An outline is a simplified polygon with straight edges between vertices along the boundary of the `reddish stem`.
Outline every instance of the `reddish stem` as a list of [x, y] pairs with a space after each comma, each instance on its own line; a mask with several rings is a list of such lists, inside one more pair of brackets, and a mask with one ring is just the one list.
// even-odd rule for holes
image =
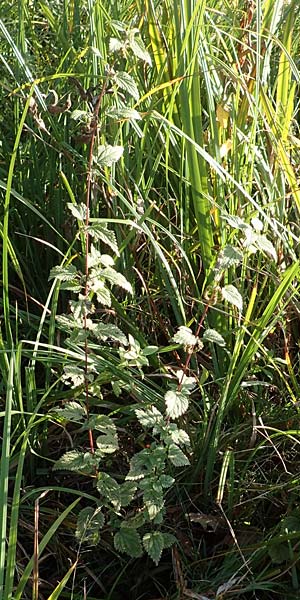
[[[90, 245], [90, 238], [88, 230], [89, 223], [90, 209], [91, 184], [92, 178], [92, 172], [93, 154], [98, 124], [98, 119], [100, 107], [106, 90], [107, 83], [105, 81], [96, 103], [94, 110], [91, 128], [91, 137], [88, 155], [88, 162], [86, 180], [86, 217], [85, 224], [86, 228], [85, 235], [85, 289], [84, 293], [86, 302], [89, 294], [89, 289], [88, 278], [89, 272], [88, 257]], [[85, 393], [87, 414], [89, 414], [89, 392], [88, 369], [88, 345], [87, 334], [85, 337], [85, 366], [84, 370], [85, 376]], [[89, 444], [91, 453], [94, 454], [95, 452], [93, 433], [90, 428], [88, 432], [89, 438]], [[84, 329], [87, 333], [87, 316], [85, 312], [84, 319]]]

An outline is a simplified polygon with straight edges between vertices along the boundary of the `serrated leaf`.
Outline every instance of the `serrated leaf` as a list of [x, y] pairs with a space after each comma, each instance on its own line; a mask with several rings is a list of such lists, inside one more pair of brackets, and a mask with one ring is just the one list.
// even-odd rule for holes
[[130, 463], [130, 469], [125, 479], [128, 480], [140, 480], [149, 475], [155, 469], [158, 471], [164, 467], [166, 455], [166, 448], [161, 446], [154, 449], [155, 450], [146, 448], [137, 453], [131, 458]]
[[69, 379], [72, 383], [74, 388], [83, 385], [85, 380], [85, 374], [83, 369], [75, 365], [70, 364], [70, 365], [64, 367], [64, 373], [62, 376], [62, 381], [68, 383]]
[[122, 523], [121, 527], [123, 526], [132, 528], [137, 529], [143, 526], [145, 522], [145, 511], [140, 509], [138, 513], [137, 511], [137, 514], [123, 522], [124, 526]]
[[133, 499], [135, 495], [137, 488], [136, 484], [134, 482], [130, 481], [125, 481], [124, 483], [119, 486], [120, 499], [120, 503], [121, 507], [125, 507], [128, 506]]
[[172, 340], [176, 343], [185, 345], [186, 346], [193, 346], [197, 344], [198, 338], [194, 336], [190, 328], [189, 328], [185, 326], [180, 326], [177, 333], [173, 336]]
[[240, 312], [243, 310], [243, 299], [240, 293], [235, 286], [234, 286], [230, 284], [225, 286], [222, 289], [222, 296], [224, 300], [237, 307]]
[[123, 553], [127, 554], [133, 558], [138, 558], [143, 554], [141, 540], [139, 535], [135, 528], [125, 527], [121, 527], [119, 531], [115, 534], [114, 539], [114, 546], [117, 551]]
[[166, 405], [166, 413], [170, 418], [175, 419], [179, 417], [184, 414], [187, 410], [189, 405], [189, 400], [187, 395], [181, 392], [177, 391], [169, 390], [164, 397]]
[[139, 112], [135, 109], [127, 107], [112, 107], [114, 108], [110, 108], [106, 111], [106, 115], [112, 118], [119, 119], [139, 120], [143, 119], [142, 118]]
[[87, 122], [90, 117], [89, 113], [87, 113], [87, 111], [76, 109], [71, 113], [70, 118], [76, 121], [80, 120], [81, 121]]
[[175, 430], [171, 431], [171, 437], [173, 442], [177, 445], [181, 445], [190, 446], [190, 439], [187, 433], [187, 432], [182, 429], [178, 429], [176, 428]]
[[228, 245], [221, 251], [218, 257], [214, 270], [217, 274], [225, 270], [234, 265], [240, 264], [243, 260], [243, 256], [241, 252], [236, 248], [232, 246]]
[[149, 53], [146, 49], [144, 44], [141, 38], [139, 37], [132, 37], [129, 43], [131, 49], [135, 56], [139, 58], [151, 66], [152, 64], [151, 58]]
[[120, 493], [119, 489], [120, 487], [116, 480], [106, 473], [102, 472], [98, 473], [96, 486], [99, 493], [105, 497], [109, 502], [116, 503], [120, 503]]
[[91, 312], [92, 312], [92, 305], [90, 301], [84, 296], [80, 293], [78, 296], [78, 301], [73, 301], [72, 299], [69, 303], [69, 305], [70, 309], [73, 314], [75, 319], [78, 320], [82, 319]]
[[106, 435], [116, 435], [117, 431], [116, 426], [113, 420], [109, 416], [101, 414], [90, 415], [88, 420], [84, 427], [87, 429], [92, 429], [101, 432]]
[[255, 242], [255, 246], [261, 251], [262, 251], [267, 254], [273, 258], [276, 263], [277, 261], [277, 254], [275, 249], [271, 241], [267, 239], [268, 238], [264, 235], [257, 235]]
[[86, 205], [82, 203], [79, 204], [67, 203], [67, 205], [70, 211], [75, 218], [82, 221], [85, 221], [86, 217]]
[[92, 454], [88, 452], [81, 452], [77, 450], [71, 450], [63, 455], [58, 461], [56, 461], [53, 467], [54, 470], [67, 470], [79, 472], [84, 472], [89, 473], [93, 471], [93, 469], [97, 467], [100, 459], [104, 455], [98, 456], [100, 455], [96, 452]]
[[53, 279], [56, 279], [63, 282], [73, 281], [77, 273], [76, 267], [73, 265], [69, 265], [64, 267], [56, 266], [51, 269], [50, 272], [48, 280], [49, 281]]
[[154, 427], [158, 425], [163, 425], [164, 421], [163, 417], [159, 410], [152, 406], [151, 408], [143, 410], [137, 408], [135, 411], [136, 416], [141, 425], [146, 428], [150, 428]]
[[190, 464], [190, 462], [186, 455], [183, 452], [176, 444], [173, 443], [169, 445], [168, 450], [168, 456], [173, 465], [177, 467], [186, 466]]
[[196, 381], [195, 377], [190, 377], [186, 376], [182, 369], [176, 371], [176, 375], [177, 379], [180, 384], [181, 388], [182, 389], [186, 390], [188, 392], [192, 391], [195, 387], [196, 385]]
[[162, 487], [167, 489], [172, 486], [175, 481], [176, 480], [172, 477], [164, 474], [159, 477], [159, 483]]
[[103, 305], [109, 307], [111, 306], [111, 294], [109, 290], [105, 285], [104, 282], [98, 281], [92, 285], [91, 288], [96, 294], [98, 302]]
[[213, 329], [206, 329], [203, 335], [203, 341], [217, 344], [219, 346], [224, 347], [225, 345], [225, 341], [223, 337], [220, 333]]
[[101, 435], [103, 436], [98, 436], [96, 440], [96, 444], [100, 451], [105, 454], [111, 454], [115, 452], [119, 448], [117, 435]]
[[100, 536], [100, 529], [104, 527], [105, 518], [100, 508], [95, 510], [91, 507], [84, 507], [80, 512], [77, 518], [77, 523], [75, 535], [77, 539], [81, 542], [87, 542], [90, 544], [94, 545], [98, 543]]
[[117, 38], [113, 37], [112, 36], [109, 40], [109, 53], [118, 52], [124, 49], [124, 42], [123, 42]]
[[70, 401], [65, 404], [63, 408], [55, 408], [50, 411], [53, 412], [60, 417], [72, 422], [81, 422], [86, 416], [86, 412], [85, 408], [78, 403], [74, 401]]
[[164, 539], [163, 534], [159, 531], [155, 531], [147, 533], [143, 536], [143, 544], [144, 548], [147, 553], [157, 566], [160, 560], [164, 546]]
[[231, 216], [223, 216], [222, 218], [232, 227], [240, 230], [244, 230], [249, 228], [249, 224], [248, 224], [239, 217], [234, 215], [229, 215]]
[[139, 98], [139, 94], [137, 86], [134, 80], [128, 73], [120, 71], [119, 71], [115, 73], [114, 77], [114, 81], [117, 85], [119, 87], [124, 90], [129, 94], [137, 101]]
[[97, 151], [97, 155], [94, 160], [98, 166], [103, 167], [110, 167], [120, 159], [124, 151], [124, 146], [99, 145]]
[[101, 323], [97, 323], [92, 326], [92, 332], [94, 336], [101, 340], [105, 341], [110, 338], [111, 339], [119, 342], [126, 346], [128, 345], [127, 337], [125, 335], [116, 325], [112, 324]]
[[103, 277], [113, 285], [117, 285], [129, 292], [132, 293], [132, 287], [130, 283], [125, 277], [122, 273], [117, 272], [116, 270], [111, 267], [107, 267], [103, 269], [102, 268], [101, 275]]
[[166, 549], [172, 547], [173, 545], [177, 543], [177, 541], [176, 537], [172, 534], [167, 533], [163, 533], [164, 549]]
[[82, 289], [82, 285], [79, 284], [78, 281], [74, 280], [73, 281], [67, 282], [62, 282], [60, 288], [61, 291], [65, 290], [66, 291], [71, 291], [75, 293], [79, 293]]
[[119, 255], [118, 247], [114, 231], [108, 229], [107, 225], [103, 223], [98, 221], [94, 221], [93, 224], [87, 227], [87, 230], [90, 236], [91, 236], [97, 241], [101, 241], [110, 247], [116, 255], [120, 256]]

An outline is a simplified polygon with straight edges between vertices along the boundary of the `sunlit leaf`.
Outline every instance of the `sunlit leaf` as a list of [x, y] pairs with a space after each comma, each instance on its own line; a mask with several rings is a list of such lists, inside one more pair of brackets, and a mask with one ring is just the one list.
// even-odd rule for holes
[[224, 347], [225, 345], [225, 341], [223, 337], [220, 333], [213, 329], [206, 329], [203, 335], [203, 341], [217, 344], [219, 346]]
[[177, 391], [169, 390], [165, 395], [166, 410], [167, 414], [170, 418], [176, 419], [182, 415], [187, 411], [189, 404], [189, 400], [187, 395], [181, 392]]
[[240, 293], [235, 286], [234, 286], [230, 284], [225, 286], [222, 289], [222, 296], [224, 300], [237, 307], [239, 311], [242, 311], [243, 307], [243, 299]]
[[99, 145], [97, 151], [97, 155], [94, 159], [98, 166], [102, 167], [111, 166], [118, 161], [121, 157], [124, 151], [124, 146]]
[[188, 458], [176, 444], [170, 444], [168, 450], [168, 456], [171, 462], [177, 467], [186, 466], [190, 464], [190, 462]]
[[139, 98], [139, 94], [137, 86], [133, 78], [126, 72], [119, 71], [115, 73], [114, 77], [114, 81], [117, 85], [119, 87], [124, 90], [129, 94], [137, 101]]
[[52, 410], [56, 415], [65, 419], [69, 421], [76, 422], [81, 422], [86, 416], [86, 409], [78, 403], [74, 401], [70, 401], [65, 404], [63, 408], [56, 408]]

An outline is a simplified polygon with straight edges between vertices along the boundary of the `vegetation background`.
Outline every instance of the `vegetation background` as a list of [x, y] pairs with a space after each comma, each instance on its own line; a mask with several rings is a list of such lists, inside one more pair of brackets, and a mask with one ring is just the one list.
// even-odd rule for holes
[[[300, 597], [299, 430], [299, 105], [300, 12], [297, 0], [120, 0], [114, 3], [104, 0], [0, 0], [1, 127], [0, 166], [2, 277], [0, 352], [1, 439], [0, 494], [0, 600], [43, 599], [103, 600], [132, 599], [287, 599]], [[151, 486], [159, 470], [158, 453], [163, 447], [166, 489], [151, 487], [151, 504], [141, 486], [123, 483], [134, 456], [145, 450], [151, 455]], [[110, 480], [102, 501], [103, 521], [98, 512], [101, 472], [87, 466], [95, 452], [90, 410], [95, 418], [94, 427], [106, 435], [106, 449], [96, 442]], [[128, 518], [141, 512], [148, 515], [150, 531], [141, 540], [128, 542]], [[106, 257], [106, 276], [97, 274], [97, 288], [89, 287], [91, 241]], [[61, 457], [75, 447], [86, 456], [81, 466], [62, 466]], [[189, 435], [190, 445], [178, 444], [171, 459], [170, 427]], [[155, 410], [165, 411], [162, 434], [149, 426]], [[133, 489], [130, 508], [112, 495]], [[86, 316], [90, 312], [103, 329], [96, 334]], [[161, 497], [157, 525], [149, 507], [158, 506], [155, 494]], [[89, 326], [97, 340], [87, 338]], [[84, 527], [77, 518], [85, 514]]]

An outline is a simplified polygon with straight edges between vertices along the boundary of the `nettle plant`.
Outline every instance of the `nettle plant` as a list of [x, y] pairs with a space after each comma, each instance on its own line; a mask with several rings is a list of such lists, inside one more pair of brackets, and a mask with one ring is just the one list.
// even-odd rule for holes
[[[131, 283], [115, 267], [115, 259], [119, 254], [115, 233], [109, 229], [104, 219], [90, 219], [91, 182], [122, 157], [123, 147], [98, 143], [98, 115], [103, 98], [109, 88], [116, 92], [110, 95], [112, 104], [107, 110], [109, 118], [122, 116], [133, 120], [141, 117], [118, 96], [119, 88], [137, 100], [137, 87], [130, 74], [116, 70], [115, 66], [106, 68], [106, 77], [100, 92], [93, 100], [92, 114], [85, 116], [84, 111], [78, 110], [72, 115], [75, 120], [85, 120], [85, 136], [88, 128], [89, 152], [85, 202], [77, 204], [67, 204], [79, 227], [77, 236], [82, 242], [85, 271], [81, 272], [70, 259], [51, 270], [50, 279], [55, 279], [62, 290], [73, 292], [73, 299], [69, 302], [70, 312], [57, 317], [57, 324], [67, 335], [65, 343], [82, 354], [82, 362], [65, 364], [62, 381], [74, 389], [74, 399], [52, 410], [51, 417], [59, 423], [71, 423], [77, 435], [86, 434], [86, 448], [72, 448], [56, 461], [53, 469], [73, 471], [91, 479], [97, 491], [94, 505], [84, 507], [78, 514], [76, 534], [79, 543], [97, 544], [101, 539], [101, 533], [108, 530], [112, 533], [115, 550], [135, 558], [146, 552], [157, 565], [164, 549], [172, 546], [176, 541], [174, 535], [165, 530], [166, 496], [175, 481], [176, 468], [189, 467], [191, 446], [188, 434], [176, 421], [188, 411], [191, 393], [197, 388], [196, 379], [187, 375], [191, 356], [207, 343], [214, 343], [224, 347], [226, 342], [216, 330], [206, 329], [200, 338], [208, 308], [213, 304], [213, 293], [221, 291], [222, 298], [242, 311], [242, 297], [233, 285], [219, 286], [225, 270], [243, 261], [243, 252], [232, 246], [225, 246], [215, 265], [213, 291], [194, 335], [190, 327], [180, 326], [172, 341], [186, 350], [185, 369], [178, 370], [161, 395], [164, 400], [164, 409], [159, 410], [157, 406], [139, 406], [132, 414], [132, 424], [143, 428], [151, 442], [131, 456], [127, 456], [128, 472], [115, 476], [112, 457], [117, 455], [119, 448], [119, 434], [117, 419], [108, 414], [100, 414], [96, 399], [101, 399], [101, 378], [99, 374], [99, 349], [104, 347], [122, 376], [117, 378], [113, 369], [108, 379], [115, 394], [134, 389], [134, 382], [144, 377], [143, 368], [149, 366], [148, 356], [159, 350], [154, 345], [143, 348], [131, 334], [127, 336], [116, 324], [104, 321], [97, 306], [110, 309], [112, 298], [112, 286], [119, 286], [127, 295], [132, 293]], [[135, 30], [128, 30], [119, 24], [120, 38], [111, 40], [110, 48], [113, 53], [121, 52], [123, 59], [130, 49], [142, 60], [150, 63], [150, 58]], [[274, 249], [260, 231], [260, 221], [251, 226], [239, 220], [228, 218], [228, 224], [244, 233], [244, 247], [251, 251], [261, 249], [274, 255]], [[100, 251], [103, 246], [110, 249], [110, 254]]]
[[[119, 395], [123, 388], [128, 391], [134, 387], [134, 379], [143, 377], [143, 367], [149, 366], [148, 355], [157, 351], [158, 347], [150, 346], [142, 349], [132, 335], [127, 335], [114, 323], [106, 323], [97, 317], [95, 302], [107, 308], [111, 303], [111, 286], [116, 285], [131, 293], [131, 285], [124, 276], [115, 269], [113, 256], [101, 253], [92, 243], [87, 258], [88, 274], [86, 279], [72, 264], [53, 268], [49, 277], [59, 279], [64, 290], [71, 290], [78, 298], [70, 302], [70, 314], [57, 317], [58, 324], [70, 334], [66, 341], [71, 347], [82, 348], [85, 358], [82, 365], [65, 365], [62, 379], [77, 391], [77, 400], [66, 402], [63, 407], [57, 407], [52, 412], [53, 417], [64, 424], [68, 422], [78, 426], [78, 433], [88, 432], [89, 449], [70, 449], [54, 464], [54, 469], [72, 471], [93, 479], [98, 495], [93, 506], [87, 506], [80, 511], [77, 522], [76, 537], [80, 543], [97, 544], [101, 539], [101, 531], [109, 529], [112, 534], [115, 549], [134, 558], [141, 556], [144, 550], [157, 565], [164, 549], [172, 546], [176, 541], [175, 536], [164, 530], [166, 495], [175, 482], [174, 467], [183, 468], [190, 464], [190, 440], [186, 431], [179, 426], [176, 420], [188, 411], [191, 393], [197, 388], [196, 378], [186, 375], [192, 355], [209, 342], [225, 347], [225, 339], [215, 330], [206, 328], [200, 338], [200, 333], [206, 312], [202, 316], [195, 335], [189, 327], [181, 326], [171, 340], [185, 349], [187, 356], [184, 370], [177, 370], [166, 391], [162, 391], [165, 409], [161, 411], [154, 405], [136, 409], [132, 415], [132, 424], [137, 421], [153, 441], [128, 459], [129, 469], [121, 478], [112, 476], [111, 457], [117, 455], [119, 447], [118, 430], [116, 420], [109, 415], [95, 413], [90, 410], [91, 397], [101, 398], [101, 387], [97, 382], [97, 347], [106, 345], [114, 357], [118, 356], [119, 373], [124, 371], [124, 379], [116, 380], [113, 372], [111, 376], [112, 391]], [[243, 254], [238, 247], [226, 246], [220, 254], [215, 265], [215, 289], [227, 301], [242, 311], [242, 297], [234, 286], [219, 286], [225, 270], [243, 261]], [[109, 246], [114, 253], [118, 254], [114, 232], [96, 221], [86, 226], [84, 205], [75, 206], [71, 204], [69, 209], [80, 224], [79, 234], [87, 231], [97, 240]], [[275, 257], [273, 247], [266, 238], [262, 239], [255, 228], [239, 220], [231, 219], [230, 224], [244, 233], [243, 245], [246, 249], [251, 238], [251, 253], [262, 247]], [[115, 348], [108, 347], [107, 342], [114, 342]], [[132, 380], [131, 387], [125, 374]]]

